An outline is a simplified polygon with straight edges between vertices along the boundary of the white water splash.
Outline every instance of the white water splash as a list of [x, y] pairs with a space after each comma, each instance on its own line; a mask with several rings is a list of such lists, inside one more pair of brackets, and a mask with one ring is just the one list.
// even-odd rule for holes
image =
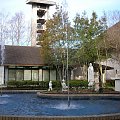
[[10, 97], [10, 96], [6, 94], [2, 94], [1, 96], [0, 94], [0, 98], [3, 98]]
[[77, 108], [82, 109], [86, 107], [82, 106], [78, 106], [75, 104], [70, 104], [70, 106], [67, 106], [69, 105], [65, 103], [61, 103], [55, 106], [53, 106], [53, 108], [61, 110], [74, 109], [79, 109]]

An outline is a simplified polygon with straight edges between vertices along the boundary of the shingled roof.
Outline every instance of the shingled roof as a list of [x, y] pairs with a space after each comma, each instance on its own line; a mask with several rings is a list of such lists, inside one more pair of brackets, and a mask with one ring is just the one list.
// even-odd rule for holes
[[14, 65], [29, 66], [40, 66], [44, 65], [43, 59], [42, 58], [40, 54], [40, 48], [38, 47], [22, 46], [7, 46], [6, 44], [5, 48], [4, 52], [5, 50], [4, 57], [5, 55], [4, 65]]

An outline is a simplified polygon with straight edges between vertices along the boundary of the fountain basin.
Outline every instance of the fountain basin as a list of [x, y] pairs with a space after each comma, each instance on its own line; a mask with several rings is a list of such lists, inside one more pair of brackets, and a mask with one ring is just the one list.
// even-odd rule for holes
[[[116, 117], [120, 117], [120, 105], [119, 107], [120, 102], [120, 98], [119, 94], [114, 95], [112, 96], [108, 95], [107, 99], [105, 95], [99, 95], [99, 100], [97, 95], [92, 95], [93, 96], [87, 95], [86, 96], [86, 97], [84, 95], [79, 96], [81, 95], [76, 95], [77, 96], [74, 100], [73, 96], [75, 96], [75, 95], [71, 95], [70, 98], [70, 107], [67, 106], [67, 103], [66, 94], [60, 96], [61, 99], [55, 99], [55, 97], [50, 99], [50, 96], [48, 100], [48, 94], [46, 99], [45, 94], [43, 100], [43, 96], [41, 97], [35, 94], [27, 93], [18, 94], [14, 93], [16, 94], [2, 94], [4, 95], [0, 97], [0, 117], [6, 117], [5, 120], [9, 117], [12, 120], [12, 117], [15, 120], [21, 117], [25, 120], [28, 118], [32, 119], [30, 120], [43, 119], [48, 119], [52, 118], [57, 119], [64, 119], [79, 118], [79, 120], [83, 118], [89, 118], [93, 117], [94, 118], [107, 117], [111, 116], [110, 117], [114, 116], [114, 118]], [[40, 96], [42, 94], [38, 92]], [[95, 97], [97, 96], [97, 100]], [[81, 100], [81, 96], [82, 96], [82, 98]], [[84, 99], [83, 99], [84, 97], [86, 98]], [[88, 98], [89, 96], [89, 100]]]
[[[114, 99], [118, 100], [116, 99], [120, 100], [120, 94], [119, 93], [113, 94], [114, 93], [108, 94], [99, 94], [95, 93], [97, 94], [69, 94], [70, 98], [73, 99], [78, 99], [83, 100], [81, 99], [86, 100], [93, 99], [97, 100], [102, 99], [110, 99], [108, 100], [112, 99], [110, 100]], [[37, 96], [41, 98], [57, 99], [67, 99], [68, 94], [67, 93], [65, 94], [66, 93], [61, 94], [57, 94], [47, 93], [41, 92], [37, 92]]]

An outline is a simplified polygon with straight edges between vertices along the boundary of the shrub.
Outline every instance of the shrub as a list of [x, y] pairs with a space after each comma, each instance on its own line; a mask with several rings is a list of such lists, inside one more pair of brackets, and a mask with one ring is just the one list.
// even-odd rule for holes
[[61, 84], [60, 80], [54, 80], [53, 82], [52, 80], [53, 88], [56, 90], [60, 90], [61, 88]]
[[[49, 87], [49, 81], [38, 81], [24, 80], [14, 81], [16, 80], [10, 80], [8, 81], [7, 82], [7, 86], [10, 87], [23, 88], [27, 88], [28, 87], [30, 89], [34, 89], [32, 88], [38, 87], [40, 89], [48, 89]], [[70, 80], [69, 83], [70, 88], [75, 87], [76, 88], [83, 87], [87, 87], [88, 85], [88, 84], [87, 80]], [[54, 90], [61, 90], [62, 86], [61, 85], [61, 81], [59, 80], [53, 80], [52, 83], [53, 86], [52, 86]]]
[[39, 85], [39, 81], [26, 80], [25, 82], [27, 83], [24, 85], [29, 86], [33, 86], [31, 85], [35, 86], [38, 86]]
[[49, 85], [49, 81], [39, 81], [39, 85], [41, 89], [47, 89]]
[[88, 85], [88, 81], [86, 80], [70, 80], [69, 85], [70, 83], [70, 88], [75, 87], [76, 88], [81, 87], [85, 87], [85, 89]]
[[21, 80], [17, 81], [13, 80], [9, 80], [11, 81], [7, 81], [7, 86], [12, 87], [10, 86], [15, 87], [21, 87], [26, 84], [26, 81]]
[[115, 87], [115, 81], [113, 80], [106, 80], [105, 87]]

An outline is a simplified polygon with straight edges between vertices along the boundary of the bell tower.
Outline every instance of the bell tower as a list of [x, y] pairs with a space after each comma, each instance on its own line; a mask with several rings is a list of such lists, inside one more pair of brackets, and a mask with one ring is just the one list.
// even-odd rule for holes
[[36, 46], [37, 44], [37, 38], [40, 37], [40, 36], [42, 33], [46, 28], [45, 24], [49, 17], [49, 7], [55, 5], [55, 2], [47, 0], [27, 0], [26, 2], [27, 4], [31, 4], [32, 6], [32, 12], [31, 27], [31, 44], [32, 46]]

